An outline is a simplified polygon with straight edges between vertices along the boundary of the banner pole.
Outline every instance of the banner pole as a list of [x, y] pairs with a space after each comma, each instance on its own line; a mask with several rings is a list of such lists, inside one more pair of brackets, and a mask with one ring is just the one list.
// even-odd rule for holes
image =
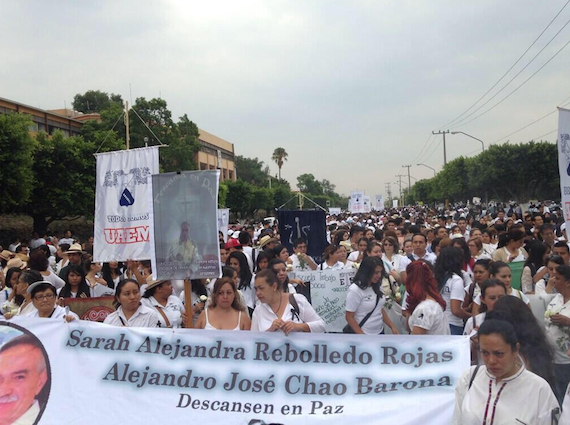
[[127, 100], [126, 104], [125, 117], [126, 137], [126, 149], [129, 150], [130, 146], [130, 139], [129, 120], [129, 104]]
[[184, 281], [184, 302], [186, 310], [187, 319], [186, 328], [193, 328], [193, 324], [194, 314], [191, 298], [192, 289], [192, 285], [191, 280], [187, 278]]

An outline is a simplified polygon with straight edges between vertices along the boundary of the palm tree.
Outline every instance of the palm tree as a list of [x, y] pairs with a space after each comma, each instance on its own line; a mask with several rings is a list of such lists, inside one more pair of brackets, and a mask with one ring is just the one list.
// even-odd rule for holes
[[279, 147], [274, 150], [272, 157], [272, 160], [278, 165], [279, 171], [279, 178], [281, 181], [281, 168], [283, 164], [283, 162], [287, 160], [288, 155], [284, 148]]

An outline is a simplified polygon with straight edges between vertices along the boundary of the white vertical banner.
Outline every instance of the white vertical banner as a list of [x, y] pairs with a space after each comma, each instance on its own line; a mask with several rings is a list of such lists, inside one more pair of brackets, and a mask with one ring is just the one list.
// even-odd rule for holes
[[150, 259], [150, 232], [149, 199], [148, 194], [151, 187], [150, 175], [159, 173], [159, 155], [158, 146], [144, 148], [110, 152], [96, 154], [97, 163], [94, 232], [94, 261], [101, 262]]
[[561, 198], [566, 226], [570, 226], [570, 110], [561, 108], [558, 108], [559, 113], [558, 136], [558, 156], [561, 192]]
[[375, 210], [379, 211], [383, 211], [384, 209], [384, 200], [383, 195], [376, 195], [375, 198]]
[[399, 201], [397, 199], [392, 201], [393, 207], [393, 208], [397, 208], [398, 206]]
[[364, 213], [368, 213], [371, 212], [371, 200], [370, 196], [364, 196], [363, 199], [363, 211]]
[[350, 205], [350, 209], [348, 210], [352, 213], [360, 213], [364, 212], [364, 191], [360, 191], [356, 190], [358, 191], [352, 191], [350, 201], [351, 199]]
[[227, 242], [228, 238], [229, 220], [230, 208], [225, 208], [227, 209], [218, 209], [218, 235], [221, 231], [223, 235], [224, 242]]

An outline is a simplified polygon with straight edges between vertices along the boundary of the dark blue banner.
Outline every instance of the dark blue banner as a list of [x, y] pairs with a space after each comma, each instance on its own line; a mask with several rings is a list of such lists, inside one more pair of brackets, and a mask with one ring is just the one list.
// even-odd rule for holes
[[326, 219], [325, 212], [320, 210], [309, 211], [303, 210], [294, 210], [288, 211], [282, 210], [278, 212], [279, 231], [281, 238], [281, 243], [286, 246], [290, 253], [294, 253], [293, 248], [293, 241], [302, 236], [307, 242], [307, 254], [312, 257], [317, 263], [321, 263], [323, 253], [328, 244], [326, 236]]

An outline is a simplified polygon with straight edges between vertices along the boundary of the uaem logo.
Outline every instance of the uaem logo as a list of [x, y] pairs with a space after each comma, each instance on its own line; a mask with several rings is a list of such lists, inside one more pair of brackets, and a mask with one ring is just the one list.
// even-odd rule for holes
[[136, 185], [148, 185], [148, 178], [151, 174], [149, 167], [137, 167], [130, 169], [128, 173], [123, 170], [111, 170], [106, 172], [103, 186], [105, 187], [117, 189], [117, 198], [120, 206], [129, 207], [135, 203], [135, 198], [133, 194]]

